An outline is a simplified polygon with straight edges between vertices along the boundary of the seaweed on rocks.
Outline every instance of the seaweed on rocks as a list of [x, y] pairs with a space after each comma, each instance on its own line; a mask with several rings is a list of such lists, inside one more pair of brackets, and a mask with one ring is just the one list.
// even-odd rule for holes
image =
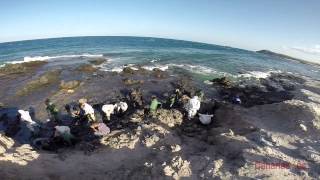
[[103, 58], [96, 58], [98, 59], [90, 60], [89, 62], [94, 65], [100, 65], [108, 61], [107, 59]]
[[0, 68], [0, 75], [6, 75], [19, 74], [23, 73], [32, 72], [37, 69], [41, 67], [46, 64], [48, 63], [44, 61], [33, 61], [31, 62], [20, 63], [14, 64], [6, 64], [4, 67]]
[[162, 69], [156, 68], [152, 70], [152, 73], [154, 77], [161, 79], [168, 77], [168, 74], [164, 71], [160, 70]]
[[19, 96], [24, 96], [29, 94], [35, 91], [36, 90], [44, 87], [58, 82], [59, 80], [60, 71], [56, 70], [52, 70], [54, 71], [50, 71], [43, 74], [36, 79], [28, 82], [23, 88], [20, 89], [15, 93]]
[[130, 67], [125, 67], [124, 69], [123, 67], [122, 74], [125, 75], [133, 75], [137, 73], [137, 71]]
[[85, 73], [92, 73], [97, 71], [98, 70], [95, 66], [94, 68], [91, 64], [85, 64], [81, 65], [78, 67], [77, 68], [78, 71]]

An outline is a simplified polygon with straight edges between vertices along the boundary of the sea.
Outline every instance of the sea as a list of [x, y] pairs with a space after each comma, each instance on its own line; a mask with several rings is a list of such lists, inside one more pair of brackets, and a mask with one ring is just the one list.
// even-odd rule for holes
[[146, 37], [103, 36], [92, 36], [88, 37], [69, 37], [21, 41], [0, 43], [0, 66], [4, 66], [9, 63], [19, 63], [33, 61], [47, 61], [52, 62], [75, 63], [79, 61], [101, 58], [107, 59], [106, 63], [100, 65], [101, 70], [120, 72], [125, 67], [131, 66], [132, 68], [141, 67], [150, 70], [157, 68], [174, 73], [185, 73], [197, 79], [204, 81], [219, 77], [226, 76], [233, 78], [238, 78], [242, 77], [249, 78], [264, 78], [274, 72], [285, 72], [309, 77], [315, 79], [320, 79], [320, 65], [302, 63], [278, 57], [241, 49], [229, 47], [203, 43], [169, 39]]

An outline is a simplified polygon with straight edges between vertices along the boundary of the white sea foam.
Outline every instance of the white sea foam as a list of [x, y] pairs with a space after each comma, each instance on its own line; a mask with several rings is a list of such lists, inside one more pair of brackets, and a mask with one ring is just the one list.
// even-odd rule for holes
[[158, 59], [154, 59], [149, 62], [154, 63], [160, 60]]
[[208, 85], [213, 85], [213, 82], [209, 80], [205, 80], [204, 83]]
[[169, 69], [169, 66], [167, 65], [155, 65], [151, 66], [142, 66], [142, 68], [147, 70], [151, 71], [155, 69], [159, 69], [163, 71], [165, 71]]
[[52, 56], [34, 56], [32, 57], [28, 56], [24, 57], [24, 59], [20, 61], [12, 61], [7, 63], [14, 64], [27, 62], [38, 61], [46, 61], [52, 59], [69, 58], [79, 58], [83, 57], [90, 58], [96, 58], [103, 57], [103, 55], [101, 54], [90, 54], [84, 53], [86, 54], [72, 55], [68, 55]]
[[168, 64], [169, 67], [178, 67], [184, 69], [193, 73], [203, 74], [210, 75], [229, 76], [231, 75], [231, 74], [224, 72], [222, 72], [210, 67], [198, 65], [184, 64]]
[[129, 67], [133, 70], [137, 71], [139, 70], [136, 66], [135, 68], [135, 64], [128, 64], [126, 65], [118, 66], [111, 68], [106, 67], [101, 69], [104, 71], [118, 72], [118, 73], [122, 72], [124, 68]]
[[[185, 64], [177, 64], [171, 63], [169, 64], [162, 64], [147, 65], [140, 67], [142, 68], [151, 71], [155, 69], [159, 69], [163, 71], [166, 71], [171, 68], [180, 68], [188, 71], [192, 73], [203, 74], [205, 75], [224, 76], [236, 78], [256, 78], [256, 79], [269, 77], [272, 73], [281, 73], [281, 71], [276, 71], [272, 70], [264, 72], [260, 71], [249, 71], [245, 73], [236, 75], [234, 75], [230, 73], [219, 71], [211, 67], [203, 66], [199, 65]], [[128, 65], [115, 66], [117, 67], [108, 66], [106, 66], [101, 69], [105, 71], [118, 72], [118, 73], [122, 72], [125, 67], [129, 67], [133, 69], [134, 70], [140, 70], [138, 69], [136, 64], [126, 64]], [[207, 83], [210, 84], [209, 80]]]
[[268, 71], [264, 72], [258, 71], [249, 71], [249, 72], [242, 74], [237, 75], [234, 77], [241, 78], [254, 78], [261, 79], [259, 78], [265, 79], [269, 77], [269, 75], [270, 77], [272, 73], [281, 73], [281, 71]]
[[110, 70], [108, 69], [102, 69], [105, 71], [118, 72], [119, 73], [123, 71], [123, 67], [122, 66], [120, 67], [115, 67]]

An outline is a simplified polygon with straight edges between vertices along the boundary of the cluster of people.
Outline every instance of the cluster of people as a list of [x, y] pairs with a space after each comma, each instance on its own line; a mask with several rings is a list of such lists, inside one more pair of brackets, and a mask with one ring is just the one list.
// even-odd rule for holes
[[[35, 139], [34, 144], [38, 143], [42, 144], [52, 145], [52, 142], [57, 143], [61, 143], [67, 145], [72, 145], [79, 137], [81, 133], [86, 129], [90, 131], [96, 137], [100, 137], [109, 134], [111, 130], [107, 125], [113, 115], [124, 115], [129, 108], [136, 109], [140, 109], [145, 108], [141, 91], [138, 89], [134, 89], [130, 91], [126, 100], [116, 102], [102, 105], [100, 109], [96, 109], [103, 114], [102, 121], [97, 119], [95, 115], [95, 109], [93, 106], [88, 103], [86, 99], [80, 99], [77, 103], [65, 105], [65, 109], [68, 115], [69, 122], [66, 122], [66, 117], [63, 117], [55, 104], [49, 99], [45, 100], [46, 109], [49, 117], [48, 122], [54, 131], [49, 138], [44, 138], [40, 136], [41, 125], [34, 121], [29, 111], [23, 110], [18, 110], [18, 117], [19, 121], [24, 123], [31, 133], [33, 138]], [[185, 94], [179, 89], [175, 89], [165, 102], [160, 102], [156, 96], [152, 96], [148, 109], [151, 115], [157, 112], [157, 108], [169, 108], [167, 109], [175, 108], [186, 111], [186, 117], [190, 120], [196, 116], [200, 108], [204, 95], [202, 91], [199, 91], [191, 98]], [[211, 119], [213, 115], [201, 114], [199, 112], [199, 119], [204, 124], [208, 124], [209, 119]], [[45, 127], [49, 127], [47, 124]], [[43, 142], [44, 139], [46, 143]]]
[[[168, 109], [175, 108], [180, 108], [184, 109], [187, 115], [187, 118], [190, 120], [195, 117], [200, 109], [201, 102], [204, 98], [204, 94], [202, 90], [197, 91], [196, 95], [191, 98], [188, 96], [182, 93], [180, 89], [175, 89], [175, 91], [170, 95], [165, 103], [165, 107], [170, 108]], [[162, 103], [158, 101], [157, 97], [156, 96], [152, 96], [150, 107], [150, 112], [152, 113], [156, 112], [157, 108], [161, 107]]]

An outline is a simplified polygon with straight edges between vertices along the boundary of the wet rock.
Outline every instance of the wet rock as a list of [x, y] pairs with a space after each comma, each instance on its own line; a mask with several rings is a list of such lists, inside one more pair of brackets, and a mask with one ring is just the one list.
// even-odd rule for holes
[[97, 71], [98, 69], [97, 68], [92, 66], [93, 65], [87, 64], [82, 64], [84, 65], [79, 65], [81, 66], [77, 67], [77, 71], [83, 72], [86, 73], [92, 73]]
[[123, 69], [122, 74], [127, 75], [132, 75], [137, 73], [137, 71], [136, 71], [130, 67], [126, 67], [124, 68]]
[[30, 93], [31, 93], [36, 90], [55, 83], [59, 80], [60, 71], [51, 71], [47, 72], [36, 79], [31, 81], [27, 83], [24, 87], [17, 91], [17, 95], [21, 96], [26, 95]]
[[60, 83], [60, 88], [63, 89], [67, 90], [71, 90], [75, 89], [80, 86], [80, 81], [74, 80], [70, 81], [66, 81], [62, 80]]
[[154, 69], [153, 69], [152, 73], [154, 77], [159, 78], [166, 78], [168, 75], [166, 72], [161, 70], [161, 69], [156, 68]]
[[281, 80], [280, 82], [282, 87], [284, 87], [282, 88], [288, 91], [292, 91], [296, 89], [296, 88], [295, 84], [291, 82], [288, 80]]
[[299, 84], [303, 84], [307, 81], [306, 80], [300, 77], [296, 76], [292, 74], [286, 73], [271, 73], [271, 76], [268, 78], [274, 81], [277, 81], [281, 83], [281, 81], [285, 82], [283, 81], [289, 82], [295, 84], [295, 83]]
[[260, 80], [262, 85], [264, 85], [267, 89], [269, 91], [273, 91], [277, 92], [284, 91], [284, 89], [281, 84], [275, 81], [273, 81], [269, 79], [262, 79]]
[[213, 83], [221, 85], [225, 87], [230, 87], [232, 84], [231, 80], [226, 77], [221, 77], [223, 78], [216, 78], [211, 80], [212, 83], [213, 81]]
[[100, 65], [108, 61], [107, 59], [103, 58], [97, 58], [99, 59], [90, 60], [89, 62], [94, 65]]

